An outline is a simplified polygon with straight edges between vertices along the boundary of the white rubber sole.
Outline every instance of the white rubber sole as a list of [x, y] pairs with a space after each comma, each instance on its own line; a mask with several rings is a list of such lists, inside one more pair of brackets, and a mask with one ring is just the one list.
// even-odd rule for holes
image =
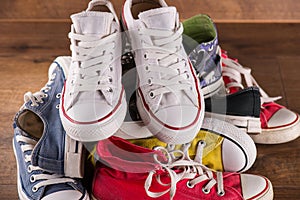
[[76, 178], [83, 178], [84, 174], [84, 160], [83, 149], [83, 145], [81, 142], [77, 141], [74, 140], [67, 135], [65, 137], [65, 147], [64, 166], [64, 172], [65, 176]]
[[276, 144], [285, 143], [294, 140], [300, 136], [300, 117], [296, 122], [288, 126], [275, 129], [262, 129], [262, 131], [260, 134], [256, 135], [250, 135], [255, 142], [255, 143], [264, 144]]
[[[245, 157], [245, 163], [243, 167], [241, 168], [236, 168], [232, 167], [229, 170], [227, 166], [223, 166], [223, 168], [227, 168], [226, 171], [243, 172], [247, 170], [253, 165], [255, 161], [257, 156], [257, 152], [255, 144], [251, 138], [246, 132], [242, 131], [238, 128], [228, 123], [212, 118], [206, 118], [205, 116], [202, 127], [201, 129], [205, 129], [223, 137], [224, 137], [224, 139], [228, 140], [240, 149], [243, 153]], [[222, 158], [222, 160], [224, 159], [226, 158]]]
[[[200, 112], [199, 120], [198, 121], [195, 125], [180, 131], [170, 129], [164, 126], [154, 119], [153, 118], [143, 105], [141, 98], [139, 95], [139, 92], [137, 92], [137, 107], [140, 115], [144, 123], [153, 135], [163, 142], [170, 144], [182, 144], [190, 142], [194, 139], [200, 129], [201, 128], [204, 116], [204, 110], [201, 111]], [[201, 105], [204, 105], [204, 99], [202, 95], [201, 98]], [[200, 108], [204, 109], [204, 107]]]
[[260, 118], [235, 116], [225, 115], [213, 113], [205, 112], [205, 116], [220, 119], [228, 122], [247, 132], [254, 141], [255, 143], [262, 144], [279, 144], [289, 142], [296, 139], [300, 136], [300, 118], [294, 123], [288, 126], [278, 128], [274, 129], [262, 129], [261, 126]]
[[201, 88], [201, 90], [203, 93], [205, 99], [210, 97], [216, 94], [220, 89], [221, 87], [222, 89], [223, 83], [222, 76], [220, 79], [212, 84], [209, 85], [203, 88]]
[[250, 134], [258, 134], [262, 132], [260, 118], [252, 117], [235, 116], [220, 114], [208, 112], [205, 112], [205, 116], [209, 118], [216, 118], [222, 120], [223, 120], [232, 124], [245, 131]]
[[18, 165], [17, 155], [14, 143], [14, 138], [12, 141], [13, 149], [14, 153], [17, 166], [17, 185], [18, 195], [20, 200], [30, 200], [24, 192], [23, 192], [20, 179], [19, 164]]
[[100, 122], [92, 124], [83, 124], [85, 125], [80, 124], [76, 124], [67, 119], [62, 112], [61, 108], [59, 109], [60, 113], [60, 117], [64, 128], [67, 134], [73, 139], [78, 141], [87, 142], [97, 141], [105, 139], [113, 135], [121, 126], [125, 118], [126, 113], [127, 105], [125, 97], [125, 91], [122, 97], [120, 108], [115, 112], [116, 113], [107, 119], [107, 120]]

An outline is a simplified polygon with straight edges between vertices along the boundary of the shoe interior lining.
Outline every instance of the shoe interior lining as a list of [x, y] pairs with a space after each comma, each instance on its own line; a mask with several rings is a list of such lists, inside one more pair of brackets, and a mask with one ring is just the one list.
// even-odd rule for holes
[[96, 5], [90, 10], [93, 11], [108, 12], [110, 13], [111, 12], [108, 8], [107, 6], [101, 5]]
[[39, 116], [32, 112], [33, 111], [26, 110], [19, 115], [17, 122], [19, 127], [28, 134], [33, 137], [39, 139], [42, 137], [44, 129], [44, 125], [42, 121]]
[[184, 44], [186, 51], [188, 54], [201, 43], [208, 42], [212, 41], [217, 35], [217, 33], [213, 23], [209, 16], [208, 16], [204, 14], [200, 14], [198, 15], [193, 17], [183, 22], [184, 30]]
[[133, 0], [133, 4], [131, 9], [132, 15], [134, 19], [138, 19], [138, 17], [139, 13], [149, 10], [158, 8], [162, 7], [158, 1], [155, 1], [151, 0], [153, 1], [144, 1], [136, 3], [135, 4]]

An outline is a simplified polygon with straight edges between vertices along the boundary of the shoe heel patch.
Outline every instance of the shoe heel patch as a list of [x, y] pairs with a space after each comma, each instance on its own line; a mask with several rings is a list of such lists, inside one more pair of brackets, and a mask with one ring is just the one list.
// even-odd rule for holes
[[65, 149], [65, 166], [64, 164], [65, 175], [70, 177], [79, 178], [83, 178], [84, 174], [84, 170], [83, 151], [83, 146], [81, 142], [76, 141], [72, 139], [68, 136], [66, 134]]

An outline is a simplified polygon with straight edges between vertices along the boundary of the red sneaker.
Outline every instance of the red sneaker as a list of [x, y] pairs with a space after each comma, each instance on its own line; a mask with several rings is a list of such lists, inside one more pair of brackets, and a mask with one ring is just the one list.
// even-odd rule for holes
[[251, 135], [252, 139], [257, 143], [268, 144], [284, 143], [295, 139], [300, 136], [300, 124], [299, 115], [286, 108], [285, 107], [274, 102], [282, 97], [269, 97], [265, 91], [260, 87], [251, 74], [251, 69], [246, 68], [239, 64], [237, 59], [233, 59], [228, 57], [227, 53], [224, 50], [222, 53], [222, 64], [223, 66], [222, 70], [223, 78], [227, 92], [230, 94], [235, 93], [245, 87], [242, 84], [242, 78], [244, 78], [247, 87], [255, 86], [259, 88], [261, 97], [261, 106], [260, 119], [262, 131], [260, 134], [255, 135]]
[[151, 150], [138, 146], [132, 144], [118, 137], [112, 137], [105, 140], [99, 141], [97, 145], [97, 151], [100, 161], [97, 166], [94, 177], [92, 189], [92, 194], [94, 199], [108, 200], [115, 199], [129, 200], [134, 199], [150, 199], [157, 198], [165, 200], [172, 199], [228, 199], [232, 200], [245, 199], [260, 199], [269, 200], [273, 199], [273, 191], [271, 182], [266, 178], [261, 176], [246, 174], [214, 172], [204, 166], [198, 161], [197, 156], [193, 161], [189, 158], [188, 153], [180, 150], [170, 151], [163, 147], [157, 147], [156, 150]]

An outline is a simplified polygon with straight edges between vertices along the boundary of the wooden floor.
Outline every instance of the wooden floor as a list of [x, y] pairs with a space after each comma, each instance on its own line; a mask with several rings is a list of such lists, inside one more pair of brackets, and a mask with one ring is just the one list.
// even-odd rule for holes
[[[17, 199], [16, 180], [16, 165], [11, 144], [13, 135], [12, 123], [14, 115], [23, 103], [23, 94], [28, 91], [37, 91], [46, 83], [48, 66], [57, 55], [70, 55], [67, 34], [71, 26], [67, 21], [55, 22], [40, 21], [36, 23], [12, 21], [1, 22], [0, 31], [0, 150], [0, 199]], [[300, 24], [242, 23], [223, 23], [217, 24], [221, 46], [229, 52], [230, 56], [238, 58], [242, 64], [253, 69], [253, 74], [262, 87], [272, 96], [282, 96], [280, 103], [295, 111], [300, 113], [300, 38]], [[275, 145], [257, 145], [258, 151], [257, 161], [249, 172], [266, 176], [271, 180], [274, 188], [275, 198], [279, 200], [294, 199], [300, 199], [300, 138], [287, 144]]]

